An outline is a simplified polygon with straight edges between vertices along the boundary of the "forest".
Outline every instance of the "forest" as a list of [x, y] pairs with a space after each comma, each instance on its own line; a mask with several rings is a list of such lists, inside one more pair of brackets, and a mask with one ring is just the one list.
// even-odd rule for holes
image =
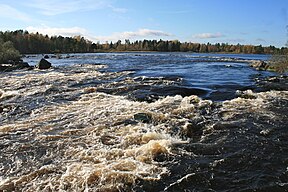
[[208, 53], [234, 53], [257, 54], [284, 54], [288, 53], [287, 47], [277, 48], [274, 46], [265, 47], [261, 45], [242, 45], [240, 44], [234, 45], [226, 43], [220, 43], [212, 44], [210, 43], [204, 44], [188, 42], [181, 42], [177, 40], [139, 40], [131, 42], [127, 38], [123, 43], [120, 39], [116, 42], [95, 43], [80, 36], [69, 37], [57, 36], [51, 36], [35, 33], [29, 33], [28, 31], [20, 30], [14, 31], [6, 31], [4, 32], [0, 31], [0, 42], [12, 42], [14, 47], [22, 54], [27, 54], [72, 53], [107, 52], [136, 51], [147, 51], [170, 52], [185, 52]]

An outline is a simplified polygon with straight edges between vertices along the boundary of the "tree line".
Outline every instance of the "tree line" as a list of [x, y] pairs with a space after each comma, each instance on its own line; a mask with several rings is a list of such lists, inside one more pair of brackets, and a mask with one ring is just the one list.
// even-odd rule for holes
[[287, 47], [277, 48], [274, 46], [269, 46], [265, 47], [261, 45], [242, 45], [240, 44], [234, 45], [226, 43], [219, 43], [213, 44], [209, 43], [205, 44], [186, 42], [181, 42], [177, 40], [170, 41], [158, 40], [139, 40], [131, 42], [127, 38], [123, 43], [120, 39], [116, 42], [94, 43], [80, 36], [70, 37], [54, 36], [48, 37], [50, 36], [37, 33], [29, 33], [28, 31], [20, 30], [10, 31], [0, 32], [0, 43], [9, 41], [13, 43], [14, 47], [22, 54], [61, 53], [105, 52], [130, 51], [148, 51], [171, 52], [185, 52], [208, 53], [235, 53], [258, 54], [284, 54], [288, 53]]

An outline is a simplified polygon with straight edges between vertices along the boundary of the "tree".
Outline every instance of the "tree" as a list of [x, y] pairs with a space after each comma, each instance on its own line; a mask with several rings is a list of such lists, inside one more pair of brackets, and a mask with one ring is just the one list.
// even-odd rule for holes
[[[288, 52], [287, 47], [286, 49], [282, 48], [281, 49], [282, 54], [275, 54], [273, 55], [271, 60], [272, 66], [272, 67], [276, 72], [280, 73], [284, 73], [288, 71]], [[286, 48], [287, 46], [288, 48], [288, 40], [286, 43]], [[286, 27], [288, 32], [288, 25]]]
[[6, 63], [12, 60], [13, 61], [19, 61], [20, 57], [21, 57], [19, 51], [15, 49], [12, 42], [11, 41], [3, 42], [2, 38], [1, 40], [0, 38], [0, 63]]

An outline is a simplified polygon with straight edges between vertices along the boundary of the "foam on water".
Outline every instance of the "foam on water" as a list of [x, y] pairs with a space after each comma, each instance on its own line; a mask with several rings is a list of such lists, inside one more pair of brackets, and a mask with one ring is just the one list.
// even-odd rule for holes
[[[239, 143], [249, 137], [256, 132], [252, 139], [262, 136], [266, 137], [278, 127], [277, 122], [284, 122], [285, 115], [279, 116], [282, 111], [281, 103], [288, 101], [288, 91], [272, 91], [260, 93], [254, 93], [250, 91], [238, 92], [239, 98], [219, 103], [215, 103], [209, 100], [203, 100], [197, 96], [193, 95], [185, 97], [179, 95], [162, 97], [151, 103], [130, 100], [128, 96], [114, 95], [100, 92], [101, 88], [110, 88], [128, 81], [127, 75], [131, 72], [102, 73], [97, 70], [105, 66], [89, 65], [75, 68], [63, 68], [46, 71], [21, 71], [8, 73], [0, 78], [1, 123], [0, 128], [0, 146], [1, 150], [0, 165], [0, 191], [137, 191], [145, 182], [152, 183], [162, 183], [158, 189], [168, 191], [190, 189], [192, 185], [197, 185], [196, 178], [204, 165], [208, 167], [216, 176], [209, 176], [210, 187], [218, 188], [212, 184], [218, 174], [217, 169], [224, 170], [231, 165], [223, 166], [228, 162], [235, 163], [229, 159], [236, 154], [242, 154], [233, 144], [239, 137]], [[145, 79], [150, 84], [159, 83], [162, 79]], [[250, 133], [241, 139], [240, 135], [246, 131]], [[165, 80], [163, 84], [170, 84], [175, 82]], [[130, 79], [133, 85], [138, 79]], [[223, 150], [224, 146], [229, 149], [227, 153]], [[193, 182], [186, 186], [190, 178]], [[196, 170], [191, 169], [200, 164]], [[223, 151], [223, 155], [219, 155], [219, 151]], [[165, 182], [161, 181], [164, 177]]]
[[[181, 142], [179, 138], [171, 137], [166, 131], [165, 123], [156, 123], [169, 119], [174, 112], [183, 110], [183, 98], [179, 96], [166, 98], [151, 104], [130, 101], [123, 97], [96, 92], [89, 93], [85, 87], [79, 99], [68, 103], [48, 106], [34, 110], [28, 118], [0, 126], [1, 135], [11, 136], [20, 130], [26, 141], [20, 141], [24, 138], [15, 138], [14, 142], [7, 139], [5, 143], [9, 146], [6, 152], [15, 150], [17, 160], [10, 165], [3, 165], [5, 175], [11, 175], [1, 185], [1, 190], [34, 190], [38, 191], [45, 190], [86, 190], [90, 189], [107, 191], [108, 190], [124, 189], [134, 184], [139, 179], [159, 180], [163, 174], [168, 174], [167, 168], [155, 160], [160, 156], [173, 155], [169, 147], [174, 143]], [[154, 124], [136, 123], [125, 125], [125, 120], [133, 120], [133, 115], [141, 112], [151, 114]], [[50, 72], [53, 74], [40, 74], [43, 83], [55, 77], [59, 78], [58, 82], [65, 77], [69, 79], [67, 76]], [[27, 88], [22, 96], [23, 98], [42, 90], [38, 86]], [[37, 144], [41, 145], [43, 154], [39, 157], [35, 154], [22, 159], [21, 154], [28, 153], [36, 153]], [[27, 74], [16, 79], [15, 83], [27, 79]], [[11, 169], [18, 174], [12, 174]], [[193, 106], [185, 106], [185, 109]], [[44, 89], [49, 89], [44, 85]], [[31, 78], [36, 79], [35, 75]]]

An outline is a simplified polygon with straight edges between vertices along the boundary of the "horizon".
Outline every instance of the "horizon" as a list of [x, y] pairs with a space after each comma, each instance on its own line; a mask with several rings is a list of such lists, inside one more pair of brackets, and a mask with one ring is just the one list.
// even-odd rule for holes
[[138, 0], [134, 1], [124, 0], [84, 0], [58, 1], [30, 0], [23, 2], [13, 0], [6, 2], [0, 1], [0, 17], [2, 20], [0, 31], [13, 31], [21, 29], [30, 33], [39, 33], [44, 35], [53, 36], [73, 37], [79, 35], [95, 43], [99, 42], [103, 43], [107, 41], [115, 42], [119, 40], [123, 43], [126, 38], [132, 42], [139, 40], [177, 40], [181, 42], [204, 43], [226, 43], [231, 44], [273, 46], [280, 48], [286, 46], [287, 40], [287, 12], [288, 6], [285, 0], [280, 0], [276, 3], [272, 0], [254, 0], [253, 2], [246, 0], [237, 0], [233, 1], [223, 0], [214, 1], [210, 0], [198, 1], [200, 0], [180, 0], [176, 2], [160, 0], [156, 1], [146, 0]]

